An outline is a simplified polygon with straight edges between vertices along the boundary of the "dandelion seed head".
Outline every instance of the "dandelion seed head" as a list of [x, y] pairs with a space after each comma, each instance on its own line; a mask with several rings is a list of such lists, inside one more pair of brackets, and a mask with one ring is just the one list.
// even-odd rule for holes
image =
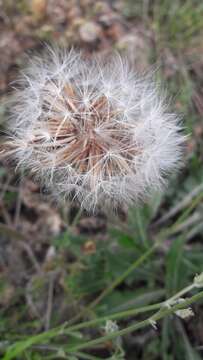
[[182, 144], [185, 138], [181, 133], [181, 126], [177, 115], [169, 113], [165, 96], [160, 96], [157, 87], [150, 76], [141, 77], [129, 65], [127, 61], [116, 54], [105, 61], [95, 57], [90, 61], [85, 60], [78, 52], [53, 49], [49, 49], [47, 53], [39, 57], [32, 58], [28, 67], [19, 81], [19, 89], [15, 91], [15, 97], [12, 105], [8, 131], [9, 135], [5, 143], [5, 153], [16, 160], [17, 166], [32, 172], [41, 183], [49, 188], [56, 198], [71, 198], [80, 202], [81, 206], [88, 210], [93, 210], [101, 206], [117, 207], [123, 204], [128, 205], [148, 197], [154, 190], [161, 189], [166, 182], [167, 175], [179, 167], [182, 157]]

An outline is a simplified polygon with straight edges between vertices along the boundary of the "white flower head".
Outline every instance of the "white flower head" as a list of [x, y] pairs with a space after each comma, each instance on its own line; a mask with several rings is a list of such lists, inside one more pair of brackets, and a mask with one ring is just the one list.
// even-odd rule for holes
[[95, 56], [90, 60], [86, 60], [77, 52], [73, 50], [61, 50], [51, 48], [40, 57], [32, 58], [28, 67], [21, 78], [19, 88], [16, 92], [14, 102], [11, 109], [11, 115], [9, 129], [9, 137], [5, 144], [5, 153], [14, 158], [18, 167], [31, 171], [42, 184], [48, 187], [57, 198], [73, 198], [79, 201], [82, 207], [88, 210], [92, 210], [109, 205], [116, 208], [122, 204], [128, 205], [143, 199], [157, 189], [161, 189], [165, 183], [168, 173], [172, 172], [181, 165], [182, 145], [184, 137], [181, 133], [181, 125], [177, 116], [168, 112], [165, 97], [160, 95], [151, 76], [140, 76], [129, 66], [128, 61], [116, 54], [105, 61]]

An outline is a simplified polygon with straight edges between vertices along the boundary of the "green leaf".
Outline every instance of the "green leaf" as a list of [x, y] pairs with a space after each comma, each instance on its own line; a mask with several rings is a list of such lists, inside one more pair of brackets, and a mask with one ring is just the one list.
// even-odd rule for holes
[[181, 285], [187, 281], [185, 278], [182, 265], [183, 255], [183, 248], [185, 241], [183, 237], [180, 237], [173, 240], [172, 239], [172, 244], [167, 255], [166, 260], [166, 279], [165, 283], [168, 296], [172, 295], [180, 289]]

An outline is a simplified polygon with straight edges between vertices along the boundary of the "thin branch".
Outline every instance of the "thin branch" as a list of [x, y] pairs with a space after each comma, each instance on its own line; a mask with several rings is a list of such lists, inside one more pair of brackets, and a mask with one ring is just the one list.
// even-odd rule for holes
[[22, 233], [18, 231], [13, 228], [12, 228], [5, 224], [1, 223], [0, 224], [0, 233], [2, 233], [7, 236], [11, 238], [9, 239], [15, 238], [17, 240], [23, 241], [27, 241], [27, 236]]
[[28, 237], [24, 234], [16, 230], [5, 224], [1, 223], [0, 224], [0, 233], [3, 233], [4, 235], [9, 237], [9, 239], [14, 239], [18, 240], [17, 245], [24, 249], [37, 272], [42, 273], [41, 267], [35, 255], [30, 246], [28, 241]]
[[49, 281], [48, 296], [47, 306], [47, 310], [45, 318], [45, 331], [49, 330], [50, 326], [50, 322], [51, 318], [53, 303], [53, 298], [54, 288], [55, 274], [51, 274]]
[[21, 195], [22, 191], [22, 179], [19, 187], [19, 190], [17, 198], [16, 205], [14, 220], [14, 227], [16, 228], [19, 222], [20, 215], [22, 203]]

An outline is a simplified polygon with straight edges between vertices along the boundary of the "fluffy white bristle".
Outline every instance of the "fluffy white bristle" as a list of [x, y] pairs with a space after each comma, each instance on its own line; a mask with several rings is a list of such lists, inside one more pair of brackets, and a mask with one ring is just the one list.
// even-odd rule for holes
[[56, 198], [67, 197], [77, 199], [83, 207], [89, 210], [110, 204], [114, 207], [124, 204], [128, 205], [146, 197], [154, 190], [161, 189], [165, 182], [168, 173], [173, 172], [181, 163], [182, 144], [184, 139], [178, 117], [168, 112], [165, 97], [160, 96], [151, 77], [141, 77], [129, 66], [128, 62], [117, 54], [106, 61], [96, 58], [89, 61], [83, 59], [80, 54], [74, 51], [50, 50], [40, 58], [34, 58], [20, 80], [20, 87], [16, 91], [9, 128], [9, 137], [5, 144], [5, 152], [16, 160], [17, 166], [30, 171], [55, 194]]

